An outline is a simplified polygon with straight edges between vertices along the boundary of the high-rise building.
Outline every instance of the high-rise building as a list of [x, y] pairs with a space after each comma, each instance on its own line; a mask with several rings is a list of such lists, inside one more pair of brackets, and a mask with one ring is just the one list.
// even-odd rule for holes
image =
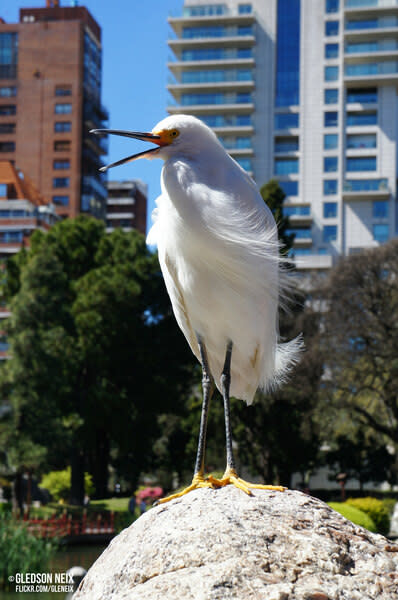
[[294, 252], [299, 266], [304, 269], [329, 268], [338, 256], [351, 254], [381, 244], [398, 234], [398, 221], [396, 194], [397, 180], [398, 105], [397, 98], [398, 68], [398, 4], [396, 0], [228, 0], [219, 3], [206, 0], [185, 0], [182, 14], [168, 19], [175, 36], [168, 42], [175, 56], [169, 64], [172, 80], [168, 88], [175, 101], [168, 109], [171, 114], [182, 112], [196, 115], [212, 127], [230, 153], [254, 178], [259, 186], [273, 177], [277, 178], [286, 194], [285, 207], [295, 234]]
[[128, 180], [126, 181], [107, 181], [107, 188], [108, 192], [106, 214], [106, 231], [111, 232], [116, 228], [121, 228], [125, 231], [130, 231], [135, 229], [145, 235], [146, 231], [147, 201], [147, 185], [139, 180]]
[[0, 19], [0, 157], [10, 161], [30, 178], [43, 196], [55, 205], [59, 215], [72, 217], [82, 213], [90, 213], [101, 218], [105, 217], [106, 190], [104, 176], [97, 171], [101, 164], [101, 155], [107, 152], [107, 140], [88, 135], [90, 128], [103, 127], [108, 115], [101, 103], [101, 28], [84, 6], [60, 6], [59, 0], [47, 0], [44, 8], [20, 9], [20, 23], [7, 24]]

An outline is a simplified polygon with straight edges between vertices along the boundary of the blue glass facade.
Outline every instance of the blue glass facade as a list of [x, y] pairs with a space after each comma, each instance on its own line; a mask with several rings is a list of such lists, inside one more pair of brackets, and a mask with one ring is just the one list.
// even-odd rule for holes
[[299, 113], [283, 113], [281, 114], [276, 114], [275, 119], [274, 126], [276, 130], [280, 129], [284, 129], [295, 128], [299, 127]]
[[277, 58], [276, 81], [276, 106], [283, 106], [298, 105], [300, 101], [299, 69], [300, 65], [300, 12], [301, 4], [300, 0], [278, 0], [277, 17]]
[[283, 191], [286, 195], [287, 196], [298, 196], [299, 188], [299, 182], [297, 181], [278, 181], [279, 185]]

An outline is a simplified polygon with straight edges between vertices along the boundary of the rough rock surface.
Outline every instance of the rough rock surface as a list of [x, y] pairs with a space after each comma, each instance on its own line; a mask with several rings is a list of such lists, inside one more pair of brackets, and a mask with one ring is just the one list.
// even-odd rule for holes
[[227, 600], [398, 600], [398, 546], [379, 535], [374, 535], [348, 521], [320, 501], [297, 491], [274, 492], [254, 490], [252, 498], [230, 485], [219, 490], [199, 489], [169, 503], [153, 508], [115, 538], [90, 569], [73, 600]]

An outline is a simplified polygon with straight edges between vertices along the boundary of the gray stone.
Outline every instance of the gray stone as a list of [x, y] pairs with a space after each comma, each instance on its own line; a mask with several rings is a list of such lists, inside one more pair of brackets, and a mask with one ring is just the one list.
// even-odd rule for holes
[[297, 491], [278, 492], [254, 490], [251, 497], [231, 485], [217, 490], [199, 489], [169, 503], [153, 508], [117, 536], [93, 565], [84, 579], [73, 600], [228, 600], [398, 600], [398, 547], [382, 536], [373, 534], [349, 522], [321, 501]]

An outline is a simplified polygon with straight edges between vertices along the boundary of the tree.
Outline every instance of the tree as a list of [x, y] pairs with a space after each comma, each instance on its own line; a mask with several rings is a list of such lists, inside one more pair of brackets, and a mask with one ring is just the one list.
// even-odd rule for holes
[[327, 388], [334, 406], [347, 411], [361, 425], [372, 430], [395, 447], [395, 455], [398, 461], [398, 292], [398, 241], [394, 240], [384, 245], [341, 260], [332, 272], [321, 293], [324, 299], [324, 346], [330, 375]]
[[278, 227], [278, 234], [281, 244], [281, 254], [286, 255], [293, 246], [295, 235], [288, 232], [290, 225], [289, 217], [283, 213], [283, 205], [286, 195], [280, 186], [277, 180], [272, 179], [260, 188], [260, 192], [265, 202], [272, 212]]
[[99, 496], [106, 494], [109, 464], [111, 460], [121, 476], [125, 475], [134, 490], [141, 470], [151, 463], [151, 445], [159, 433], [156, 413], [177, 409], [189, 372], [188, 354], [171, 313], [156, 257], [147, 250], [143, 236], [135, 232], [116, 231], [108, 236], [102, 223], [93, 219], [81, 217], [57, 223], [46, 235], [38, 232], [32, 236], [32, 246], [24, 261], [11, 259], [7, 268], [11, 272], [10, 299], [12, 315], [8, 324], [11, 356], [2, 375], [2, 385], [7, 394], [21, 433], [28, 436], [32, 443], [42, 444], [47, 450], [47, 457], [41, 468], [60, 469], [71, 463], [71, 501], [82, 504], [84, 494], [84, 473], [86, 466], [93, 476], [93, 483]]

